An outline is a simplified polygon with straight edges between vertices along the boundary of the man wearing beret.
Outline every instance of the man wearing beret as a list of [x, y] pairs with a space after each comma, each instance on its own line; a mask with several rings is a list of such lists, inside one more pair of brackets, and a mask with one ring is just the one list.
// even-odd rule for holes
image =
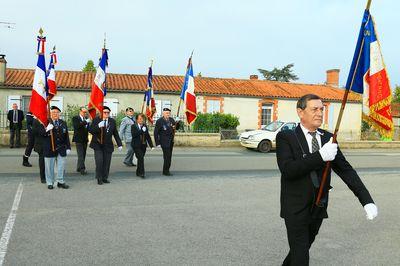
[[365, 211], [368, 220], [372, 220], [377, 216], [378, 210], [369, 192], [356, 172], [339, 149], [338, 144], [332, 142], [332, 134], [319, 128], [322, 125], [324, 106], [320, 97], [313, 94], [308, 94], [301, 97], [297, 103], [297, 113], [300, 119], [300, 124], [293, 130], [285, 130], [279, 132], [276, 139], [277, 147], [277, 160], [281, 175], [281, 193], [280, 197], [281, 207], [280, 215], [285, 221], [290, 250], [282, 265], [288, 265], [305, 266], [309, 265], [309, 250], [317, 234], [324, 218], [328, 218], [327, 212], [331, 175], [331, 171], [329, 170], [323, 196], [321, 202], [317, 205], [316, 200], [321, 182], [322, 173], [327, 161], [331, 161], [332, 169], [343, 181], [358, 199]]
[[111, 111], [109, 107], [104, 106], [102, 112], [102, 117], [95, 117], [89, 127], [89, 131], [93, 136], [91, 141], [90, 146], [94, 151], [96, 168], [96, 178], [99, 185], [111, 183], [108, 179], [112, 155], [114, 149], [114, 145], [112, 139], [113, 135], [117, 145], [120, 152], [122, 149], [122, 143], [117, 130], [116, 121], [109, 116]]
[[52, 106], [50, 109], [50, 113], [51, 117], [47, 126], [44, 133], [42, 130], [42, 135], [45, 137], [43, 145], [44, 156], [45, 166], [45, 170], [46, 182], [48, 186], [48, 189], [53, 189], [55, 179], [54, 176], [54, 167], [57, 162], [57, 187], [65, 189], [68, 189], [69, 187], [65, 182], [64, 178], [66, 158], [69, 153], [70, 153], [71, 149], [68, 130], [66, 122], [60, 119], [60, 114], [61, 110], [56, 106]]
[[172, 154], [174, 142], [175, 131], [179, 129], [180, 125], [179, 121], [176, 122], [173, 118], [170, 117], [172, 111], [168, 108], [164, 108], [162, 117], [157, 120], [155, 125], [154, 132], [154, 137], [157, 148], [161, 146], [163, 153], [163, 157], [164, 161], [163, 166], [163, 175], [167, 176], [171, 176], [170, 170]]

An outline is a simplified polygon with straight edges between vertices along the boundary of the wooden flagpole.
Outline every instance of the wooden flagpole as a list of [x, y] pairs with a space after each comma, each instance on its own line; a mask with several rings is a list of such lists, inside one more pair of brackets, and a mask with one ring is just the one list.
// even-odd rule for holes
[[[344, 95], [342, 100], [341, 107], [336, 124], [333, 136], [333, 143], [337, 143], [337, 136], [340, 126], [347, 101], [350, 90], [353, 86], [354, 81], [357, 70], [361, 56], [363, 48], [364, 41], [365, 39], [363, 37], [360, 50], [357, 59], [356, 63], [355, 70], [353, 74], [349, 88], [346, 88]], [[324, 189], [326, 182], [327, 177], [331, 167], [331, 161], [328, 161], [325, 166], [321, 180], [321, 181], [317, 197], [315, 204], [320, 207], [322, 207], [321, 206], [320, 202], [324, 193]], [[366, 10], [369, 10], [372, 0], [368, 0], [366, 8]]]
[[[178, 105], [177, 113], [177, 117], [179, 117], [181, 102], [182, 104], [182, 98], [180, 98]], [[189, 59], [191, 64], [192, 57], [194, 52], [194, 48], [191, 53], [190, 57]], [[189, 65], [188, 66], [189, 68]], [[185, 74], [186, 76], [186, 73]]]
[[[52, 122], [50, 112], [50, 97], [47, 95], [46, 99], [47, 103], [47, 116], [48, 122], [52, 124]], [[55, 146], [54, 139], [53, 130], [50, 130], [50, 139], [52, 152], [56, 151], [55, 150]], [[42, 38], [43, 38], [43, 32], [44, 32], [42, 28], [40, 28], [39, 31], [39, 37]], [[42, 51], [38, 51], [38, 54], [42, 53], [40, 52]], [[42, 39], [40, 39], [40, 42], [42, 42]], [[45, 78], [47, 79], [47, 73]], [[40, 43], [39, 45], [39, 50], [40, 48]], [[47, 71], [45, 68], [45, 72]], [[44, 45], [44, 43], [41, 44]], [[43, 50], [44, 52], [44, 49]]]
[[[101, 133], [100, 138], [100, 144], [103, 144], [103, 139], [104, 127], [101, 127], [100, 129]], [[103, 56], [103, 53], [106, 52], [106, 33], [104, 33], [104, 40], [103, 51], [101, 56]], [[103, 110], [104, 110], [102, 107], [102, 110], [100, 116], [103, 121], [104, 121], [103, 118]], [[103, 108], [104, 106], [104, 94], [103, 96], [103, 101], [102, 106]], [[105, 78], [104, 87], [106, 87], [106, 81], [107, 81]]]

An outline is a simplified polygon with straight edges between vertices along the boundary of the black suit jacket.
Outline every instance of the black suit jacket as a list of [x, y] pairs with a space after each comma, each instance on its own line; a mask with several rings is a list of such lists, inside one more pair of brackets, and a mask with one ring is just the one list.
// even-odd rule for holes
[[42, 123], [40, 123], [37, 119], [33, 119], [32, 126], [32, 133], [34, 137], [34, 151], [40, 154], [41, 153], [43, 153], [43, 144], [45, 140], [45, 136], [46, 132], [44, 127]]
[[162, 117], [156, 121], [156, 122], [154, 130], [154, 136], [155, 142], [157, 146], [160, 145], [164, 148], [167, 148], [173, 146], [174, 138], [174, 127], [177, 131], [179, 128], [179, 123], [176, 123], [174, 119], [170, 117], [168, 121]]
[[[95, 117], [89, 127], [89, 131], [93, 136], [90, 145], [91, 148], [96, 150], [99, 149], [104, 149], [108, 152], [112, 153], [114, 150], [114, 145], [112, 139], [113, 135], [118, 147], [122, 146], [122, 143], [117, 130], [116, 121], [112, 118], [108, 118], [108, 123], [107, 128], [103, 127], [102, 131], [98, 126], [98, 124], [103, 120], [99, 117]], [[103, 132], [103, 142], [101, 145], [101, 132]]]
[[26, 116], [26, 123], [28, 134], [32, 134], [32, 128], [34, 120], [35, 120], [32, 114], [31, 113], [27, 113]]
[[[281, 193], [280, 198], [281, 206], [281, 210], [280, 214], [282, 218], [300, 221], [307, 221], [313, 218], [328, 218], [327, 211], [330, 184], [331, 180], [331, 171], [329, 173], [325, 187], [325, 208], [314, 208], [316, 198], [318, 191], [313, 185], [309, 174], [315, 170], [320, 179], [325, 164], [319, 152], [310, 154], [307, 142], [303, 132], [298, 125], [294, 131], [283, 131], [279, 132], [276, 139], [277, 147], [276, 153], [278, 165], [281, 172]], [[346, 184], [359, 200], [363, 206], [369, 203], [373, 203], [372, 198], [356, 172], [346, 159], [339, 148], [335, 159], [331, 162], [332, 169]], [[321, 140], [322, 145], [328, 142], [333, 135], [325, 130], [317, 129], [322, 133]]]
[[[44, 128], [44, 134], [42, 129], [40, 132], [44, 138], [43, 147], [44, 157], [55, 157], [58, 155], [65, 157], [66, 155], [66, 150], [71, 150], [69, 135], [67, 126], [66, 122], [61, 119], [58, 120], [59, 125], [54, 127], [51, 131], [46, 132]], [[54, 151], [52, 150], [51, 137], [51, 132], [53, 135]], [[49, 123], [55, 124], [50, 118]]]
[[144, 145], [144, 146], [148, 147], [147, 146], [153, 147], [153, 143], [149, 133], [148, 128], [145, 124], [144, 127], [146, 127], [146, 132], [142, 132], [144, 131], [140, 129], [138, 124], [136, 123], [131, 126], [132, 137], [131, 146], [134, 148], [138, 148]]
[[83, 122], [81, 118], [79, 115], [73, 117], [72, 120], [74, 131], [73, 137], [72, 141], [78, 143], [87, 143], [88, 141], [88, 123], [84, 119]]
[[[21, 129], [22, 127], [22, 122], [24, 119], [24, 114], [22, 110], [17, 110], [18, 112], [18, 128]], [[11, 109], [13, 110], [9, 110], [7, 116], [8, 121], [9, 119], [9, 127], [11, 128], [13, 124], [13, 111], [15, 110]]]

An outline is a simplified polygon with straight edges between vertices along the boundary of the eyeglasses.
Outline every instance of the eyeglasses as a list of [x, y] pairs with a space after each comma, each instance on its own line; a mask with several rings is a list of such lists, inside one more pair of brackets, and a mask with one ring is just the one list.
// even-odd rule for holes
[[108, 111], [103, 111], [104, 115], [105, 114], [111, 113]]

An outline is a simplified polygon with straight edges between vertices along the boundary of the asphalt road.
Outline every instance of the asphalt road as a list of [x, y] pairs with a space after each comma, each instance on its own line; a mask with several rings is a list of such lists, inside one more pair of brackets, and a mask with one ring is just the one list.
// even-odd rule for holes
[[[96, 186], [93, 173], [94, 161], [91, 150], [87, 159], [88, 176], [81, 176], [74, 172], [76, 158], [74, 151], [68, 159], [66, 179], [72, 189], [48, 191], [46, 187], [38, 182], [37, 156], [30, 158], [35, 167], [27, 168], [21, 166], [22, 149], [4, 149], [0, 150], [0, 234], [4, 230], [18, 186], [22, 182], [23, 190], [14, 225], [5, 255], [4, 265], [279, 265], [288, 251], [284, 222], [279, 217], [279, 174], [274, 153], [264, 154], [239, 148], [221, 149], [211, 149], [175, 148], [172, 171], [176, 175], [167, 178], [161, 175], [162, 161], [161, 150], [149, 152], [145, 159], [148, 179], [142, 180], [134, 176], [134, 169], [122, 165], [123, 153], [114, 153], [112, 164], [110, 185]], [[400, 180], [400, 150], [350, 150], [345, 152], [348, 159], [359, 172], [379, 207], [379, 217], [373, 221], [367, 221], [363, 210], [358, 201], [339, 178], [334, 178], [329, 210], [330, 218], [324, 222], [311, 253], [311, 265], [400, 265], [400, 210], [399, 206]]]

